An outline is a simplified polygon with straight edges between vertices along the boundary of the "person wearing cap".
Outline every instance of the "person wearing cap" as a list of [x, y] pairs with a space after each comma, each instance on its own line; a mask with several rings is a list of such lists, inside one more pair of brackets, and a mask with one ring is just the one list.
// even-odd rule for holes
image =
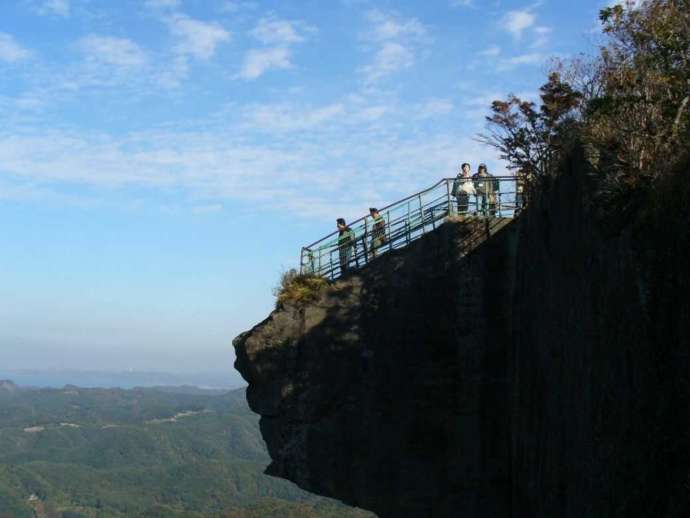
[[345, 219], [341, 218], [337, 218], [338, 240], [339, 259], [341, 271], [343, 274], [349, 270], [350, 266], [353, 249], [355, 241], [354, 237], [354, 233], [346, 223]]
[[453, 183], [451, 194], [457, 199], [458, 214], [465, 214], [468, 212], [470, 195], [474, 195], [476, 194], [470, 173], [471, 168], [469, 163], [463, 163]]
[[373, 219], [373, 224], [371, 234], [371, 240], [370, 245], [372, 258], [375, 258], [377, 253], [377, 249], [384, 245], [386, 241], [386, 224], [384, 219], [380, 214], [377, 208], [370, 208], [369, 210], [370, 214]]

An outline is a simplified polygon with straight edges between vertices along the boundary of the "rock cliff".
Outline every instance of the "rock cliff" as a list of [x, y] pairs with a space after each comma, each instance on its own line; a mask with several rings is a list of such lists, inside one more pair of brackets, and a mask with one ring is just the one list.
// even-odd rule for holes
[[604, 233], [588, 198], [585, 161], [576, 155], [558, 180], [515, 221], [473, 219], [448, 222], [405, 249], [385, 255], [367, 267], [338, 281], [314, 302], [302, 307], [284, 305], [255, 327], [235, 339], [236, 367], [249, 383], [247, 398], [252, 409], [261, 415], [261, 428], [272, 459], [267, 473], [294, 481], [303, 488], [370, 510], [383, 517], [443, 516], [682, 516], [688, 505], [690, 394], [688, 354], [690, 319], [687, 229], [681, 233], [682, 209], [658, 232], [630, 225]]

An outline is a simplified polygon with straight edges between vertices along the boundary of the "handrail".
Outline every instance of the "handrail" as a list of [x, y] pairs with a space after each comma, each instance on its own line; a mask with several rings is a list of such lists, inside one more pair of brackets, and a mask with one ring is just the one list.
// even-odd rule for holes
[[[440, 184], [444, 183], [447, 179], [445, 178], [440, 180], [432, 186], [419, 192], [409, 196], [401, 199], [382, 208], [378, 210], [381, 213], [388, 210], [396, 205], [397, 205], [415, 197], [428, 192], [439, 186]], [[338, 233], [337, 230], [329, 234], [321, 239], [320, 239], [313, 243], [302, 248], [310, 248], [315, 245], [327, 238], [334, 235]], [[370, 217], [369, 215], [366, 215], [348, 224], [349, 228], [359, 223]]]
[[[369, 225], [372, 215], [366, 215], [349, 224], [352, 234], [351, 241], [340, 241], [339, 231], [335, 230], [324, 237], [302, 248], [299, 272], [320, 275], [334, 280], [342, 275], [345, 270], [359, 267], [394, 249], [402, 248], [444, 223], [448, 216], [471, 213], [492, 217], [497, 214], [501, 217], [513, 217], [524, 206], [526, 193], [523, 178], [514, 176], [488, 176], [485, 181], [492, 181], [490, 186], [475, 178], [466, 179], [477, 189], [482, 188], [483, 192], [467, 195], [461, 205], [461, 198], [451, 195], [451, 187], [456, 178], [443, 178], [430, 187], [383, 207], [379, 211], [384, 220], [384, 225], [375, 229]], [[503, 186], [508, 182], [514, 190], [506, 190]]]

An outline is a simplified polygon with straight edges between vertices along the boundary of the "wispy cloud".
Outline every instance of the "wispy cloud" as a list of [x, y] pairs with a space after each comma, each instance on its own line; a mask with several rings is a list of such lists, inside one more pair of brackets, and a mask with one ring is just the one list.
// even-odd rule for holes
[[289, 49], [285, 47], [275, 47], [277, 48], [256, 49], [252, 49], [247, 52], [244, 59], [244, 63], [239, 75], [242, 79], [249, 80], [253, 80], [258, 78], [270, 69], [288, 69], [292, 67], [291, 57], [291, 53]]
[[175, 47], [176, 52], [181, 55], [190, 56], [202, 60], [208, 60], [214, 55], [218, 46], [223, 43], [231, 40], [231, 33], [225, 29], [217, 22], [207, 22], [195, 19], [183, 14], [177, 13], [167, 19], [171, 33], [176, 37], [178, 41]]
[[0, 32], [0, 61], [10, 62], [11, 63], [21, 61], [31, 57], [31, 52], [20, 45], [12, 35]]
[[200, 205], [192, 208], [192, 212], [195, 214], [206, 214], [219, 212], [223, 210], [223, 205], [219, 203], [217, 204]]
[[534, 28], [534, 32], [536, 36], [534, 40], [530, 46], [532, 48], [539, 48], [543, 47], [547, 45], [549, 41], [549, 37], [552, 31], [550, 27], [543, 26], [539, 26]]
[[441, 116], [447, 115], [454, 111], [455, 107], [453, 103], [448, 99], [430, 99], [416, 106], [415, 110], [417, 118], [424, 119], [435, 118]]
[[521, 39], [524, 31], [534, 25], [537, 16], [529, 9], [524, 10], [513, 10], [508, 12], [503, 18], [501, 22], [502, 26], [517, 40]]
[[479, 52], [478, 55], [482, 57], [494, 57], [498, 56], [501, 52], [501, 51], [500, 47], [494, 45], [494, 46], [487, 47], [487, 48]]
[[428, 33], [427, 29], [420, 21], [415, 18], [403, 18], [376, 10], [372, 10], [366, 15], [371, 24], [371, 28], [368, 37], [376, 41], [387, 41], [408, 38], [416, 39], [425, 37]]
[[146, 7], [153, 9], [175, 9], [179, 7], [182, 1], [178, 0], [146, 0], [145, 3]]
[[293, 67], [292, 58], [292, 46], [306, 40], [306, 34], [314, 32], [314, 28], [303, 22], [283, 19], [271, 15], [258, 20], [256, 26], [248, 33], [251, 37], [263, 44], [271, 46], [250, 49], [245, 54], [243, 66], [237, 77], [247, 80], [255, 80], [270, 70], [288, 69]]
[[338, 118], [344, 113], [346, 107], [341, 103], [335, 103], [316, 108], [310, 107], [298, 107], [287, 104], [269, 105], [251, 105], [243, 109], [244, 122], [251, 128], [261, 131], [272, 132], [286, 132], [310, 129]]
[[250, 35], [262, 43], [269, 45], [289, 45], [305, 41], [304, 33], [313, 32], [313, 28], [301, 22], [276, 18], [275, 16], [269, 16], [260, 19], [255, 27], [250, 31]]
[[101, 62], [105, 64], [123, 67], [138, 67], [143, 65], [147, 62], [145, 52], [135, 43], [129, 39], [98, 35], [92, 35], [80, 39], [77, 45], [81, 52], [86, 55], [88, 59]]
[[519, 66], [525, 65], [534, 66], [543, 64], [547, 59], [548, 56], [539, 52], [528, 53], [500, 60], [497, 69], [502, 71], [514, 69]]
[[370, 203], [383, 203], [434, 181], [454, 169], [460, 152], [467, 158], [480, 159], [478, 148], [470, 140], [432, 125], [419, 129], [412, 135], [406, 135], [395, 128], [409, 127], [421, 118], [440, 117], [451, 113], [454, 107], [449, 99], [428, 99], [412, 106], [394, 105], [384, 99], [365, 98], [354, 95], [341, 100], [321, 105], [290, 104], [234, 106], [222, 120], [201, 129], [195, 124], [170, 130], [153, 130], [116, 136], [85, 131], [71, 132], [37, 127], [19, 134], [0, 130], [0, 172], [16, 179], [15, 184], [68, 185], [115, 189], [131, 186], [155, 192], [172, 188], [196, 200], [203, 199], [203, 206], [215, 207], [229, 200], [249, 201], [302, 214], [329, 214], [335, 211], [346, 216], [355, 216]]
[[448, 4], [452, 7], [474, 7], [474, 1], [472, 0], [450, 0], [450, 4]]
[[360, 68], [368, 82], [374, 82], [414, 65], [416, 58], [416, 52], [421, 44], [429, 39], [428, 30], [417, 18], [403, 18], [393, 14], [384, 13], [378, 10], [372, 10], [366, 15], [370, 25], [370, 29], [364, 36], [365, 41], [373, 43], [376, 47], [371, 63]]
[[254, 2], [244, 1], [238, 1], [226, 0], [220, 7], [220, 12], [230, 13], [234, 13], [245, 10], [252, 10], [257, 8], [258, 4]]
[[70, 15], [70, 0], [44, 0], [35, 7], [36, 12], [41, 15], [49, 15], [67, 17]]
[[414, 53], [407, 47], [400, 43], [396, 42], [386, 42], [376, 53], [372, 63], [361, 68], [369, 81], [375, 81], [390, 75], [403, 69], [411, 67], [414, 63], [415, 59]]

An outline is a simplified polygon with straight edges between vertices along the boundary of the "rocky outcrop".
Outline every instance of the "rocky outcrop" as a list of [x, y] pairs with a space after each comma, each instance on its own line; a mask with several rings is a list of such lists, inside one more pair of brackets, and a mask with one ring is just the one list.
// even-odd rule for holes
[[363, 270], [338, 281], [315, 302], [304, 307], [285, 306], [273, 312], [269, 318], [235, 340], [236, 366], [248, 382], [247, 398], [252, 409], [261, 415], [261, 428], [272, 459], [267, 473], [294, 481], [303, 488], [374, 511], [380, 516], [522, 516], [539, 517], [624, 516], [682, 516], [690, 506], [687, 483], [690, 470], [690, 367], [689, 243], [683, 204], [671, 208], [665, 218], [604, 231], [591, 200], [585, 161], [576, 154], [557, 181], [515, 222], [496, 221], [488, 240], [483, 220], [450, 221], [405, 249], [383, 256]]
[[[289, 479], [310, 491], [331, 496], [385, 516], [456, 516], [459, 510], [471, 515], [498, 516], [508, 512], [510, 499], [509, 468], [509, 387], [508, 360], [513, 270], [517, 225], [498, 219], [487, 229], [485, 220], [452, 221], [403, 250], [386, 254], [364, 270], [340, 280], [315, 303], [300, 308], [289, 306], [276, 310], [268, 319], [235, 340], [238, 369], [249, 382], [247, 397], [251, 408], [261, 415], [261, 427], [272, 461], [267, 473]], [[481, 244], [487, 232], [494, 234], [491, 240]]]

